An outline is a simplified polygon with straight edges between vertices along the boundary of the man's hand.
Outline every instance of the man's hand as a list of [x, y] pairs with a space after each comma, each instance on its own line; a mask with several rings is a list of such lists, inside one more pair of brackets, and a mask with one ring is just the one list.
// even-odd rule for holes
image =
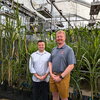
[[40, 80], [44, 80], [47, 76], [47, 74], [46, 74], [42, 76], [40, 76]]
[[55, 82], [60, 82], [62, 79], [58, 76], [60, 75], [57, 75], [53, 78]]
[[35, 75], [38, 79], [43, 80], [47, 77], [48, 74], [42, 75], [42, 76], [35, 73], [34, 72], [34, 77]]
[[56, 75], [52, 73], [53, 74], [50, 74], [54, 81], [56, 82], [60, 82], [61, 81], [61, 77], [60, 79], [59, 75]]

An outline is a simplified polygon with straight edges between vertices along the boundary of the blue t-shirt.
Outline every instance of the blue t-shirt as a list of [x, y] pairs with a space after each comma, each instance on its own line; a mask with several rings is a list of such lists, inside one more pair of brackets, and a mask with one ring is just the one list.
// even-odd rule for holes
[[65, 44], [65, 45], [60, 48], [57, 47], [53, 48], [52, 53], [51, 51], [51, 56], [49, 60], [51, 63], [52, 61], [52, 71], [55, 72], [60, 73], [64, 71], [67, 67], [68, 65], [72, 64], [76, 64], [76, 61], [74, 53], [72, 48]]

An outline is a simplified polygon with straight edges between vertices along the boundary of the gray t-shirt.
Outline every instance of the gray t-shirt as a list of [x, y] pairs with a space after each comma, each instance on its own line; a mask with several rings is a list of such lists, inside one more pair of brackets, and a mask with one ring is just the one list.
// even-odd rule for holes
[[75, 64], [76, 62], [75, 56], [73, 51], [72, 48], [65, 44], [63, 47], [59, 48], [57, 47], [53, 48], [52, 53], [51, 51], [51, 56], [49, 60], [51, 63], [52, 61], [52, 71], [55, 72], [60, 73], [64, 71], [67, 67], [67, 66], [71, 64]]

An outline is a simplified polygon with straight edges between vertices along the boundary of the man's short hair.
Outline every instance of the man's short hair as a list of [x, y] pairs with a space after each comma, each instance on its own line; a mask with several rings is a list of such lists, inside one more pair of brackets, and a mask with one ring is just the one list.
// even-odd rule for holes
[[65, 31], [61, 30], [60, 30], [56, 32], [56, 34], [61, 33], [65, 34]]
[[44, 43], [46, 42], [42, 40], [38, 40], [37, 44], [40, 42], [44, 42]]

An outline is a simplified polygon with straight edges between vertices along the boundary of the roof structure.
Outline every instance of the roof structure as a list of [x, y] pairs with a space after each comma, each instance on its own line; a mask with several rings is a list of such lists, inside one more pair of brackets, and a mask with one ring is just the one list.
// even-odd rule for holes
[[[100, 21], [100, 0], [13, 0], [15, 1], [19, 1], [17, 2], [21, 3], [29, 9], [37, 13], [38, 15], [39, 16], [45, 20], [55, 24], [59, 27], [64, 28], [68, 28], [70, 26], [74, 27], [75, 26], [84, 26], [88, 24], [90, 23], [88, 22], [92, 22], [92, 20], [96, 22]], [[92, 14], [95, 12], [97, 14]], [[99, 5], [96, 5], [97, 4]], [[59, 25], [60, 24], [62, 25]]]

